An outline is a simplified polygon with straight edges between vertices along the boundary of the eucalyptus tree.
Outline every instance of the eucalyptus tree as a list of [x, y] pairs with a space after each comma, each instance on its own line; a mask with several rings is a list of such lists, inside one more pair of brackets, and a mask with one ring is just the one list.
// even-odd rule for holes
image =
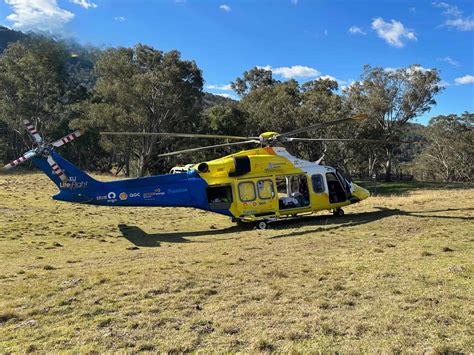
[[63, 110], [66, 99], [67, 83], [68, 79], [66, 69], [67, 52], [61, 44], [51, 40], [39, 37], [33, 37], [21, 42], [10, 43], [0, 57], [0, 119], [3, 123], [5, 132], [4, 136], [8, 146], [6, 155], [10, 157], [19, 155], [30, 142], [25, 133], [23, 120], [27, 119], [33, 123], [42, 134], [46, 136], [60, 125], [63, 118]]
[[[97, 78], [92, 99], [84, 106], [84, 118], [75, 124], [115, 131], [131, 131], [147, 133], [172, 131], [195, 131], [200, 122], [202, 90], [203, 81], [201, 72], [194, 61], [182, 60], [179, 51], [164, 52], [145, 45], [138, 44], [132, 48], [115, 48], [105, 51], [96, 63], [96, 72]], [[105, 141], [104, 145], [108, 150], [121, 157], [128, 175], [131, 161], [136, 161], [137, 175], [143, 176], [153, 163], [155, 153], [171, 149], [172, 142], [153, 136], [145, 136], [138, 138], [123, 137]]]
[[[436, 102], [434, 98], [442, 89], [440, 76], [436, 69], [425, 69], [418, 65], [412, 65], [408, 67], [394, 70], [387, 70], [383, 68], [366, 65], [359, 80], [348, 87], [345, 91], [349, 105], [355, 110], [367, 113], [370, 117], [372, 126], [379, 131], [378, 135], [380, 139], [393, 140], [399, 139], [406, 123], [429, 111]], [[387, 143], [384, 147], [385, 153], [384, 161], [385, 175], [387, 180], [391, 178], [394, 150], [394, 146]]]

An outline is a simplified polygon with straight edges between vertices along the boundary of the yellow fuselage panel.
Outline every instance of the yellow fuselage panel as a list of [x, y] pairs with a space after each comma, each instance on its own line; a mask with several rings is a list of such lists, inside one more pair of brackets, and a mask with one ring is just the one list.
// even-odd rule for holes
[[[279, 155], [271, 148], [266, 147], [244, 151], [207, 162], [208, 171], [198, 173], [210, 186], [227, 184], [232, 186], [233, 200], [230, 211], [234, 217], [241, 218], [245, 216], [250, 219], [273, 215], [277, 216], [332, 209], [349, 205], [350, 201], [335, 203], [330, 203], [327, 191], [317, 194], [313, 189], [310, 172], [316, 165], [308, 161], [307, 166], [295, 167], [296, 157], [292, 162], [290, 154], [288, 157]], [[276, 176], [300, 175], [305, 174], [308, 179], [308, 183], [310, 202], [309, 206], [287, 209], [280, 209], [276, 182]], [[239, 156], [249, 156], [251, 171], [241, 176], [233, 177], [228, 175], [235, 172], [234, 158]], [[239, 194], [239, 183], [252, 182], [255, 187], [254, 198], [244, 201]], [[259, 195], [258, 184], [264, 184], [264, 180], [271, 180], [273, 184], [274, 194], [272, 198], [263, 198]], [[353, 195], [361, 200], [369, 196], [368, 191], [354, 184]], [[319, 166], [319, 173], [323, 174], [325, 168]], [[296, 163], [301, 165], [301, 159]], [[199, 164], [194, 165], [196, 169]], [[241, 189], [245, 188], [244, 184]]]

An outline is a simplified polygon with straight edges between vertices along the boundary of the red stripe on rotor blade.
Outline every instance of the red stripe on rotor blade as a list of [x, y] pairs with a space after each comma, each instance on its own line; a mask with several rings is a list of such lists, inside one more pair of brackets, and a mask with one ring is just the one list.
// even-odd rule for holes
[[76, 139], [77, 137], [75, 133], [72, 133], [71, 135], [73, 139]]
[[60, 171], [60, 172], [57, 173], [58, 176], [60, 176], [64, 175], [64, 173]]

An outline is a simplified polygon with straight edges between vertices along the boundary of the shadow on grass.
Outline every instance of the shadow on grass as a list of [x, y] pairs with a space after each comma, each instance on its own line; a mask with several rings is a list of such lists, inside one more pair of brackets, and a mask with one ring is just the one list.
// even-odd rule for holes
[[178, 243], [186, 243], [193, 242], [185, 237], [192, 237], [216, 235], [221, 235], [230, 233], [234, 233], [245, 229], [240, 226], [233, 226], [228, 228], [222, 229], [199, 231], [178, 232], [166, 233], [155, 233], [151, 234], [147, 233], [137, 226], [130, 226], [123, 224], [118, 225], [118, 226], [123, 236], [129, 241], [136, 246], [143, 247], [159, 247], [161, 242]]
[[[298, 220], [281, 220], [272, 223], [272, 229], [279, 231], [283, 231], [290, 228], [293, 229], [306, 226], [318, 226], [318, 230], [312, 230], [296, 231], [271, 237], [270, 239], [298, 236], [316, 232], [317, 231], [328, 231], [357, 226], [393, 216], [408, 216], [422, 218], [433, 218], [459, 220], [470, 220], [473, 218], [466, 216], [426, 215], [422, 213], [454, 212], [472, 211], [474, 208], [429, 210], [411, 212], [398, 209], [392, 209], [380, 207], [376, 207], [377, 211], [352, 214], [346, 215], [342, 217], [335, 217], [327, 215], [310, 216], [302, 218]], [[123, 236], [134, 245], [140, 247], [159, 247], [161, 242], [176, 243], [188, 243], [192, 241], [186, 238], [193, 237], [216, 235], [224, 235], [249, 229], [253, 226], [250, 222], [248, 226], [233, 226], [223, 229], [181, 232], [161, 233], [147, 233], [137, 226], [131, 226], [123, 224], [118, 225]]]
[[[361, 225], [392, 216], [407, 216], [421, 218], [433, 218], [459, 220], [472, 220], [472, 217], [464, 216], [432, 215], [426, 215], [423, 213], [455, 212], [470, 211], [474, 210], [474, 208], [465, 208], [457, 209], [451, 208], [447, 209], [419, 211], [411, 212], [398, 209], [392, 209], [380, 207], [376, 207], [378, 211], [350, 214], [342, 217], [316, 216], [306, 217], [295, 223], [290, 221], [277, 222], [273, 226], [274, 229], [279, 230], [279, 229], [284, 230], [290, 222], [292, 228], [296, 228], [311, 225], [317, 225], [321, 228], [317, 231], [328, 231]], [[315, 230], [306, 230], [304, 231], [297, 231], [285, 234], [278, 235], [271, 237], [271, 239], [298, 236], [315, 232]]]

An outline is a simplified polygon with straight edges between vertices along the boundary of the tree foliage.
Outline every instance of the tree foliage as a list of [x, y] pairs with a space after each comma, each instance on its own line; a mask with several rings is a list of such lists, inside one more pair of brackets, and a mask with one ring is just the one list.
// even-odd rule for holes
[[361, 141], [339, 142], [287, 142], [289, 152], [314, 162], [323, 156], [325, 163], [341, 168], [352, 175], [367, 177], [383, 171], [388, 179], [395, 173], [410, 173], [421, 179], [440, 179], [448, 181], [473, 181], [473, 113], [433, 117], [427, 127], [411, 122], [417, 117], [426, 113], [436, 104], [435, 97], [441, 90], [439, 74], [436, 69], [427, 70], [417, 65], [392, 71], [365, 65], [360, 79], [341, 91], [336, 81], [322, 78], [305, 82], [276, 80], [269, 69], [254, 67], [232, 82], [231, 86], [241, 98], [236, 101], [203, 92], [202, 73], [194, 61], [183, 60], [177, 50], [166, 52], [141, 44], [128, 48], [113, 48], [101, 50], [33, 35], [21, 36], [15, 35], [0, 57], [0, 155], [5, 163], [19, 156], [31, 143], [22, 123], [24, 119], [31, 120], [46, 138], [56, 139], [70, 132], [71, 128], [83, 128], [88, 132], [80, 139], [62, 149], [61, 153], [85, 169], [137, 175], [164, 172], [177, 163], [203, 161], [234, 152], [236, 148], [228, 147], [163, 159], [157, 154], [197, 146], [216, 144], [216, 140], [170, 139], [153, 136], [139, 137], [106, 137], [98, 135], [100, 131], [167, 132], [183, 132], [254, 136], [270, 131], [284, 132], [359, 113], [368, 113], [369, 119], [301, 133], [302, 137], [325, 138], [343, 138], [420, 141], [424, 144], [368, 144]]
[[[201, 103], [203, 79], [200, 71], [194, 62], [181, 60], [179, 51], [164, 52], [145, 45], [138, 45], [132, 48], [115, 48], [105, 51], [100, 57], [95, 66], [97, 78], [91, 101], [85, 106], [84, 119], [75, 123], [91, 128], [98, 128], [109, 131], [162, 132], [179, 130], [193, 131], [198, 123], [201, 109]], [[131, 159], [138, 158], [137, 174], [142, 177], [149, 168], [158, 143], [161, 151], [166, 150], [165, 140], [160, 140], [155, 136], [147, 136], [134, 140], [132, 145], [131, 138], [116, 139], [112, 142], [106, 142], [105, 147], [122, 158], [127, 176], [129, 172]]]

